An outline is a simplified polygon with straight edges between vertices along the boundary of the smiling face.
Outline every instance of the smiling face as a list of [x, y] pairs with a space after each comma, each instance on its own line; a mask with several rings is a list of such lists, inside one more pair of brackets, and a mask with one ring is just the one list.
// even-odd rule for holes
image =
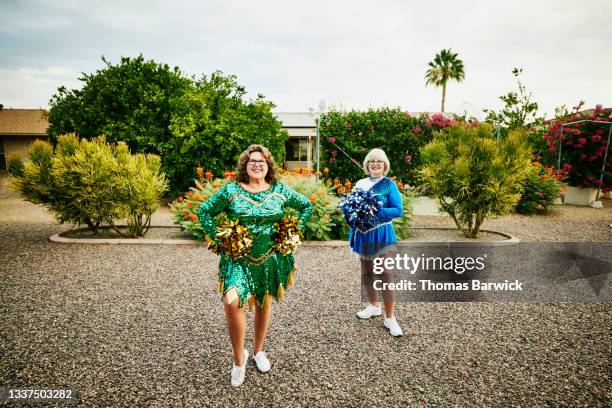
[[249, 159], [247, 162], [247, 173], [249, 177], [250, 181], [256, 182], [260, 182], [264, 180], [268, 172], [268, 166], [266, 160], [260, 152], [254, 152], [249, 155]]
[[368, 161], [368, 166], [367, 166], [369, 174], [371, 177], [376, 178], [383, 176], [385, 171], [385, 162], [380, 159], [374, 158]]

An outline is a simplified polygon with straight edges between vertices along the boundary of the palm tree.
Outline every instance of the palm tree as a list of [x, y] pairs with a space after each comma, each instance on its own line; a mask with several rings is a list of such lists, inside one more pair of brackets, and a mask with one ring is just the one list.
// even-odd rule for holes
[[444, 112], [444, 108], [446, 93], [446, 85], [448, 80], [451, 79], [461, 82], [465, 77], [463, 61], [457, 58], [458, 54], [452, 52], [450, 48], [447, 50], [443, 49], [435, 56], [434, 60], [428, 63], [430, 69], [425, 73], [426, 85], [432, 84], [436, 86], [442, 86], [442, 93], [441, 112]]

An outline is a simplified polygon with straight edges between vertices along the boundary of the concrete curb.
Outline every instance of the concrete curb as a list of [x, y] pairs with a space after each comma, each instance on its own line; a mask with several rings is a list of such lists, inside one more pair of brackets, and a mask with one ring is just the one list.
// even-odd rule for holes
[[[50, 237], [51, 242], [66, 244], [91, 244], [114, 245], [195, 245], [206, 246], [206, 243], [200, 241], [185, 239], [153, 239], [139, 238], [135, 239], [125, 238], [105, 238], [101, 239], [87, 238], [66, 238], [63, 235], [69, 232], [75, 232], [86, 231], [87, 227], [78, 229], [61, 232]], [[505, 240], [495, 241], [409, 241], [405, 240], [397, 242], [399, 247], [422, 246], [446, 246], [452, 243], [455, 246], [499, 246], [514, 245], [520, 242], [518, 238], [510, 235], [494, 231], [485, 230], [480, 231], [502, 236]], [[309, 247], [348, 247], [348, 241], [338, 240], [330, 241], [305, 241], [302, 246]], [[421, 227], [415, 227], [414, 230], [457, 230], [453, 228]], [[179, 228], [175, 226], [156, 226], [153, 228]]]

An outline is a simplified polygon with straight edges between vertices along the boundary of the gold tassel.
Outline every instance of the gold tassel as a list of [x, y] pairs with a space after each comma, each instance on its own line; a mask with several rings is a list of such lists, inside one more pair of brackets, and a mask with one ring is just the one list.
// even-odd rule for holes
[[288, 277], [287, 287], [292, 287], [294, 285], [293, 272], [295, 271], [295, 267], [290, 273]]
[[283, 287], [281, 286], [283, 285], [279, 285], [278, 294], [278, 300], [283, 301], [285, 300], [285, 296]]
[[221, 294], [225, 293], [224, 292], [224, 280], [219, 280], [218, 283], [217, 292]]
[[253, 294], [248, 298], [247, 303], [250, 312], [251, 311], [252, 311], [255, 300], [255, 296]]

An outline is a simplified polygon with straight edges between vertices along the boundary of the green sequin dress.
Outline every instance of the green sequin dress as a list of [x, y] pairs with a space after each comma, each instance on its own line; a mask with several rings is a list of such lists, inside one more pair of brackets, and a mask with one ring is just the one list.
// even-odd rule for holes
[[247, 302], [251, 308], [254, 301], [261, 307], [271, 294], [276, 301], [284, 299], [284, 292], [292, 283], [292, 276], [294, 269], [294, 259], [292, 254], [284, 255], [271, 251], [274, 241], [272, 237], [275, 231], [274, 225], [284, 217], [286, 208], [292, 208], [298, 211], [298, 217], [302, 231], [311, 213], [313, 207], [308, 199], [280, 182], [274, 182], [268, 190], [257, 193], [248, 192], [236, 182], [230, 182], [200, 206], [198, 213], [199, 220], [206, 234], [213, 239], [218, 231], [214, 217], [224, 212], [230, 220], [239, 219], [249, 230], [253, 238], [253, 249], [244, 257], [234, 260], [222, 253], [219, 265], [219, 291], [224, 294], [233, 288], [238, 292], [240, 308]]

